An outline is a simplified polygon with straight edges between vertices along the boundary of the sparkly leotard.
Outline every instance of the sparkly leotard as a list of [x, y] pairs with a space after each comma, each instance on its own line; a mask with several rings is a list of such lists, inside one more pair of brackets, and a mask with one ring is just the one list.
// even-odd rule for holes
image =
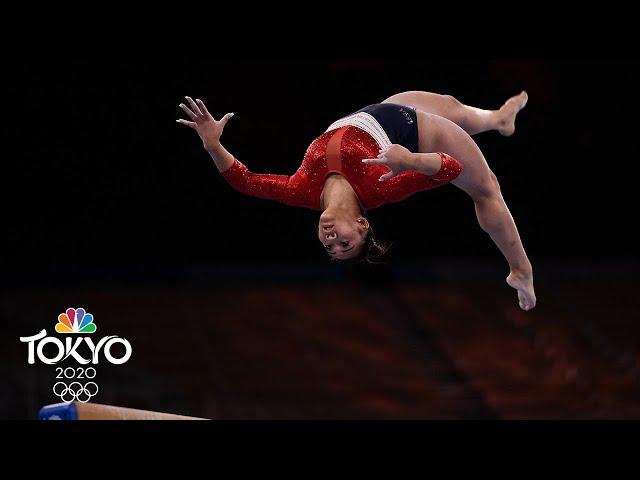
[[439, 152], [442, 159], [442, 169], [435, 175], [429, 176], [413, 171], [408, 171], [386, 181], [379, 181], [380, 177], [390, 171], [386, 166], [361, 163], [363, 159], [377, 158], [381, 146], [374, 136], [361, 128], [351, 125], [347, 125], [326, 132], [310, 145], [298, 170], [292, 175], [255, 174], [249, 171], [246, 166], [236, 159], [231, 168], [222, 174], [231, 186], [242, 193], [264, 199], [274, 200], [292, 206], [317, 210], [321, 210], [320, 199], [327, 176], [333, 173], [341, 174], [351, 185], [363, 207], [367, 209], [373, 209], [388, 203], [398, 202], [420, 191], [432, 189], [447, 184], [459, 176], [463, 168], [462, 164], [448, 155]]

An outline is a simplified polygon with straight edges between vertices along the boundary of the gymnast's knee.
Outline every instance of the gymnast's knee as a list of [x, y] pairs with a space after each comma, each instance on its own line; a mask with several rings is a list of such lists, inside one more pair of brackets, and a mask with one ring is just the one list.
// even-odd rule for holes
[[497, 177], [492, 171], [489, 172], [489, 177], [490, 189], [493, 190], [498, 191], [496, 192], [500, 193], [500, 184]]
[[500, 184], [495, 174], [490, 170], [489, 173], [478, 183], [476, 187], [472, 189], [470, 193], [473, 199], [476, 203], [499, 199], [502, 197]]
[[447, 102], [449, 107], [453, 109], [462, 109], [464, 106], [457, 98], [451, 95], [443, 95], [443, 99]]

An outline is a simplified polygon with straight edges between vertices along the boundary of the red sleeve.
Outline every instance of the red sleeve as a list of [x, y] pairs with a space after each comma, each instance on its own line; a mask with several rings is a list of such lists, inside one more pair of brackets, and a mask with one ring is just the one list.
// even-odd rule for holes
[[223, 178], [235, 189], [241, 193], [263, 199], [274, 200], [292, 206], [304, 206], [300, 200], [300, 192], [292, 186], [290, 181], [292, 177], [285, 175], [263, 174], [257, 174], [249, 171], [245, 165], [236, 159], [231, 168], [222, 173]]
[[456, 179], [460, 175], [463, 170], [463, 165], [459, 161], [443, 152], [438, 152], [442, 160], [442, 165], [440, 171], [435, 175], [427, 177], [442, 183], [448, 183]]
[[414, 171], [407, 171], [388, 181], [389, 189], [387, 193], [387, 202], [397, 202], [407, 198], [420, 191], [432, 189], [449, 183], [457, 178], [463, 170], [463, 165], [454, 158], [442, 152], [438, 152], [442, 160], [442, 166], [438, 173], [430, 176]]

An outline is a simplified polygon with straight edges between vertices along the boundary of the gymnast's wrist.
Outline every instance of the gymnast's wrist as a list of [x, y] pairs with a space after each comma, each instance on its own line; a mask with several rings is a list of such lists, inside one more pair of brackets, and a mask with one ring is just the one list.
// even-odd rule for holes
[[413, 159], [412, 162], [414, 166], [412, 169], [417, 171], [426, 175], [435, 175], [440, 172], [442, 165], [442, 159], [440, 153], [420, 153], [412, 155]]
[[408, 153], [404, 159], [403, 163], [404, 163], [405, 170], [410, 170], [419, 171], [421, 167], [421, 158], [420, 154]]
[[205, 149], [209, 154], [213, 156], [216, 155], [220, 155], [221, 152], [223, 148], [221, 143], [218, 140], [217, 142], [207, 143], [203, 143]]

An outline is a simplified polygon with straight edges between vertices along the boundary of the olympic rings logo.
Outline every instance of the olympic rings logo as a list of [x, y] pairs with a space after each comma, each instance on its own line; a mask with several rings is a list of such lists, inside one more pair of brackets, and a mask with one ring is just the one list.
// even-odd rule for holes
[[91, 398], [98, 394], [99, 389], [97, 384], [94, 382], [89, 382], [83, 385], [79, 382], [73, 382], [68, 386], [63, 382], [57, 382], [53, 387], [53, 392], [56, 396], [60, 397], [63, 402], [67, 403], [77, 401], [84, 403], [89, 402]]

